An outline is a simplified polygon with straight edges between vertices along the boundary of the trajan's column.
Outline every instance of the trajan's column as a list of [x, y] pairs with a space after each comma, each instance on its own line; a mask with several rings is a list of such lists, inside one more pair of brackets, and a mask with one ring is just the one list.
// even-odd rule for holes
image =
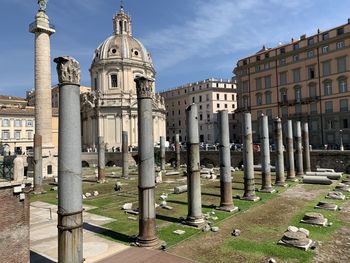
[[48, 0], [38, 0], [39, 9], [34, 22], [30, 24], [29, 29], [30, 32], [35, 34], [35, 115], [35, 134], [42, 136], [42, 153], [43, 159], [42, 168], [43, 172], [42, 176], [53, 176], [57, 175], [57, 161], [54, 155], [58, 154], [52, 142], [52, 116], [51, 93], [51, 70], [50, 47], [50, 36], [56, 31], [49, 23], [49, 19], [46, 13], [46, 5]]

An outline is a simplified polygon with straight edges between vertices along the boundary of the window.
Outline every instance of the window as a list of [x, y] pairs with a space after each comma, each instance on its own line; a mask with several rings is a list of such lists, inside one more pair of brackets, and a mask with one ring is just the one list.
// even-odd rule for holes
[[192, 103], [195, 103], [195, 97], [192, 97]]
[[227, 108], [227, 104], [224, 104], [224, 107]]
[[199, 98], [199, 102], [202, 102], [202, 96], [200, 94]]
[[181, 110], [178, 110], [178, 115], [181, 115]]
[[348, 121], [348, 119], [343, 119], [342, 122], [342, 128], [349, 128]]
[[262, 105], [262, 97], [261, 93], [257, 93], [256, 96], [256, 103], [258, 106]]
[[266, 105], [267, 104], [271, 104], [271, 92], [269, 91], [267, 92], [265, 92]]
[[257, 78], [256, 81], [256, 90], [260, 90], [262, 87], [262, 83], [261, 78]]
[[324, 53], [324, 54], [329, 52], [329, 46], [327, 45], [328, 46], [323, 46], [322, 49], [322, 53]]
[[178, 121], [179, 126], [181, 126], [181, 120]]
[[256, 60], [259, 61], [260, 61], [260, 56], [256, 56]]
[[308, 69], [308, 79], [314, 79], [315, 77], [315, 70], [314, 66], [309, 66]]
[[335, 127], [335, 125], [334, 120], [328, 120], [327, 123], [327, 128], [330, 129], [334, 129]]
[[299, 43], [297, 43], [293, 45], [293, 48], [294, 50], [299, 49]]
[[32, 138], [33, 140], [33, 131], [27, 131], [27, 139], [31, 140]]
[[293, 56], [293, 61], [295, 62], [299, 60], [299, 55], [297, 54]]
[[338, 28], [337, 31], [337, 35], [341, 35], [344, 34], [344, 28], [342, 27], [340, 28]]
[[314, 44], [314, 39], [313, 38], [309, 38], [311, 39], [307, 39], [309, 40], [307, 41], [309, 46]]
[[294, 69], [293, 72], [293, 81], [295, 82], [299, 82], [300, 80], [300, 69], [298, 68], [299, 69]]
[[218, 108], [220, 108], [220, 104], [218, 102], [217, 107]]
[[331, 66], [330, 61], [327, 61], [322, 63], [322, 68], [323, 76], [327, 76], [331, 74]]
[[259, 72], [261, 68], [261, 66], [260, 65], [256, 65], [255, 70], [257, 72]]
[[333, 111], [333, 102], [331, 101], [326, 101], [325, 104], [325, 109], [326, 113], [332, 113]]
[[284, 54], [285, 52], [285, 48], [280, 48], [280, 54]]
[[10, 124], [9, 119], [3, 119], [2, 122], [2, 126], [5, 127], [9, 127], [9, 122]]
[[48, 165], [47, 168], [47, 174], [52, 174], [52, 165]]
[[342, 58], [337, 58], [337, 69], [338, 71], [337, 70], [338, 73], [345, 72], [346, 70], [346, 57], [340, 57]]
[[209, 94], [206, 94], [206, 100], [209, 101]]
[[199, 109], [201, 110], [202, 109], [202, 105], [199, 105]]
[[2, 139], [6, 140], [10, 139], [10, 132], [8, 131], [2, 131]]
[[329, 39], [329, 33], [327, 32], [328, 33], [323, 33], [322, 36], [322, 40], [326, 40]]
[[247, 59], [243, 60], [243, 65], [247, 65], [247, 60], [245, 60]]
[[115, 88], [118, 87], [118, 78], [116, 74], [112, 74], [114, 75], [111, 75], [111, 88]]
[[248, 92], [249, 82], [247, 81], [243, 81], [242, 84], [242, 88], [243, 92]]
[[287, 72], [281, 72], [280, 74], [279, 72], [280, 84], [281, 85], [287, 84]]
[[265, 79], [265, 89], [270, 89], [271, 87], [271, 76], [266, 76]]
[[298, 86], [294, 88], [295, 90], [295, 99], [297, 103], [300, 103], [301, 101], [301, 90], [300, 86]]
[[348, 110], [348, 100], [346, 99], [341, 99], [340, 102], [340, 111], [343, 112], [347, 112]]
[[331, 80], [326, 80], [323, 82], [324, 86], [324, 95], [327, 96], [332, 95], [332, 84]]
[[232, 95], [232, 100], [234, 101], [235, 100], [234, 95], [233, 93]]
[[279, 64], [282, 65], [286, 64], [286, 60], [287, 59], [283, 58], [279, 60]]
[[347, 79], [343, 78], [339, 78], [338, 81], [339, 93], [342, 93], [347, 92]]
[[286, 103], [288, 101], [287, 90], [288, 89], [283, 88], [285, 89], [281, 89], [280, 91], [281, 95], [281, 101], [282, 103]]
[[224, 94], [224, 100], [227, 100], [227, 94]]
[[21, 120], [20, 119], [16, 119], [15, 122], [15, 127], [21, 127]]
[[314, 56], [314, 52], [315, 51], [311, 50], [307, 52], [307, 56], [308, 58], [312, 58]]
[[309, 86], [309, 97], [314, 98], [315, 98], [317, 94], [316, 89], [316, 84], [312, 83], [310, 83]]
[[216, 94], [216, 99], [219, 100], [220, 99], [220, 95], [218, 94]]
[[345, 44], [344, 41], [341, 41], [336, 43], [336, 48], [339, 49], [344, 48]]
[[266, 70], [270, 68], [270, 63], [265, 63], [264, 66], [265, 71]]
[[210, 114], [207, 114], [207, 121], [210, 121]]
[[203, 115], [201, 114], [199, 116], [200, 118], [198, 119], [202, 121], [203, 119]]
[[265, 58], [269, 58], [269, 53], [265, 53]]
[[317, 114], [317, 103], [311, 103], [310, 106], [310, 114]]
[[15, 131], [15, 139], [17, 140], [21, 139], [21, 131]]

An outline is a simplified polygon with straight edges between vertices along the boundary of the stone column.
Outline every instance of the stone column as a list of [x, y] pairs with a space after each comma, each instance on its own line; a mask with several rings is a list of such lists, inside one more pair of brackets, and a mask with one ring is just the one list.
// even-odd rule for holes
[[127, 178], [129, 177], [129, 170], [128, 153], [128, 132], [126, 131], [122, 131], [122, 167], [122, 177]]
[[280, 186], [284, 187], [287, 186], [285, 182], [284, 167], [284, 160], [283, 141], [282, 128], [281, 119], [277, 116], [274, 120], [274, 132], [275, 136], [276, 152], [276, 162], [275, 160], [276, 173], [275, 171], [276, 177], [275, 182], [275, 186]]
[[35, 134], [34, 135], [34, 193], [41, 193], [43, 192], [42, 183], [43, 178], [42, 175], [42, 139], [41, 135]]
[[292, 120], [288, 120], [287, 123], [287, 157], [288, 161], [287, 172], [287, 180], [291, 180], [294, 181], [295, 179], [295, 174], [294, 155], [293, 136]]
[[165, 161], [166, 163], [165, 158], [165, 138], [164, 136], [160, 136], [160, 150], [161, 166], [161, 170], [164, 171], [165, 171]]
[[22, 157], [18, 155], [17, 155], [15, 159], [13, 161], [13, 180], [16, 181], [22, 182], [24, 179], [24, 161]]
[[243, 140], [243, 153], [244, 175], [244, 193], [241, 199], [251, 201], [256, 201], [260, 198], [256, 196], [255, 191], [254, 171], [253, 148], [252, 132], [251, 117], [251, 113], [243, 113], [243, 129], [242, 133], [244, 137]]
[[201, 194], [200, 166], [199, 142], [198, 119], [198, 112], [196, 104], [192, 104], [186, 108], [186, 116], [187, 150], [187, 173], [188, 195], [188, 213], [186, 221], [186, 224], [196, 227], [200, 227], [204, 225], [205, 221], [202, 213]]
[[232, 192], [231, 165], [230, 145], [229, 138], [229, 131], [228, 110], [218, 111], [219, 135], [219, 148], [220, 170], [220, 206], [217, 208], [220, 210], [231, 212], [238, 210], [238, 207], [233, 207]]
[[176, 159], [176, 170], [179, 170], [180, 168], [180, 147], [179, 134], [176, 134], [175, 137], [175, 143]]
[[81, 163], [81, 149], [80, 104], [80, 65], [73, 57], [58, 57], [53, 60], [57, 63], [57, 69], [59, 81], [59, 92], [60, 96], [59, 101], [59, 149], [58, 172], [58, 254], [58, 262], [62, 263], [83, 262], [83, 227], [82, 186]]
[[260, 137], [261, 149], [260, 153], [261, 157], [261, 164], [262, 170], [261, 168], [262, 182], [262, 188], [258, 191], [270, 193], [274, 192], [274, 190], [271, 185], [271, 181], [270, 152], [269, 138], [268, 121], [268, 116], [264, 116], [263, 113], [260, 117]]
[[42, 142], [43, 154], [44, 156], [54, 149], [52, 142], [52, 110], [51, 87], [51, 69], [50, 46], [50, 37], [56, 30], [50, 25], [48, 16], [45, 14], [45, 9], [41, 8], [36, 15], [34, 22], [30, 24], [29, 29], [30, 32], [35, 34], [35, 84], [34, 82], [35, 90], [35, 134], [42, 136]]
[[142, 76], [135, 78], [137, 92], [138, 106], [138, 144], [139, 148], [138, 152], [139, 156], [138, 173], [139, 205], [139, 233], [137, 240], [138, 245], [146, 247], [153, 247], [159, 245], [159, 241], [156, 235], [156, 224], [155, 201], [155, 184], [154, 161], [153, 129], [152, 106], [152, 86], [153, 80]]
[[303, 149], [304, 155], [303, 153], [304, 161], [304, 168], [305, 172], [311, 172], [310, 155], [310, 149], [309, 138], [308, 123], [306, 122], [304, 123], [303, 124], [303, 142], [304, 146]]
[[105, 145], [103, 136], [98, 136], [98, 182], [100, 183], [104, 183], [105, 181]]
[[301, 123], [300, 121], [296, 121], [295, 132], [296, 132], [295, 136], [296, 144], [296, 175], [298, 176], [302, 176], [304, 175], [303, 166], [302, 146], [301, 127]]

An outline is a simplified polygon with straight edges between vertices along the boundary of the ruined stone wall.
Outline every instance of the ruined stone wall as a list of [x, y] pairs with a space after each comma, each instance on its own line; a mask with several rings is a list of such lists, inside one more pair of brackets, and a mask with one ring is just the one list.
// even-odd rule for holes
[[29, 199], [28, 194], [22, 192], [26, 190], [24, 189], [20, 192], [15, 193], [15, 187], [21, 187], [22, 184], [0, 183], [0, 250], [0, 263], [28, 263], [30, 260], [29, 233]]

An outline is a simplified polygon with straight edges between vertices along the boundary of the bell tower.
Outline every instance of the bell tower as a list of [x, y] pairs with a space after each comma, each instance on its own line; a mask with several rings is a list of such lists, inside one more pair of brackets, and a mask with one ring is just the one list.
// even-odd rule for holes
[[130, 16], [125, 13], [124, 10], [123, 4], [121, 3], [120, 9], [119, 11], [113, 18], [114, 34], [117, 35], [127, 35], [132, 36], [131, 21], [131, 20]]

